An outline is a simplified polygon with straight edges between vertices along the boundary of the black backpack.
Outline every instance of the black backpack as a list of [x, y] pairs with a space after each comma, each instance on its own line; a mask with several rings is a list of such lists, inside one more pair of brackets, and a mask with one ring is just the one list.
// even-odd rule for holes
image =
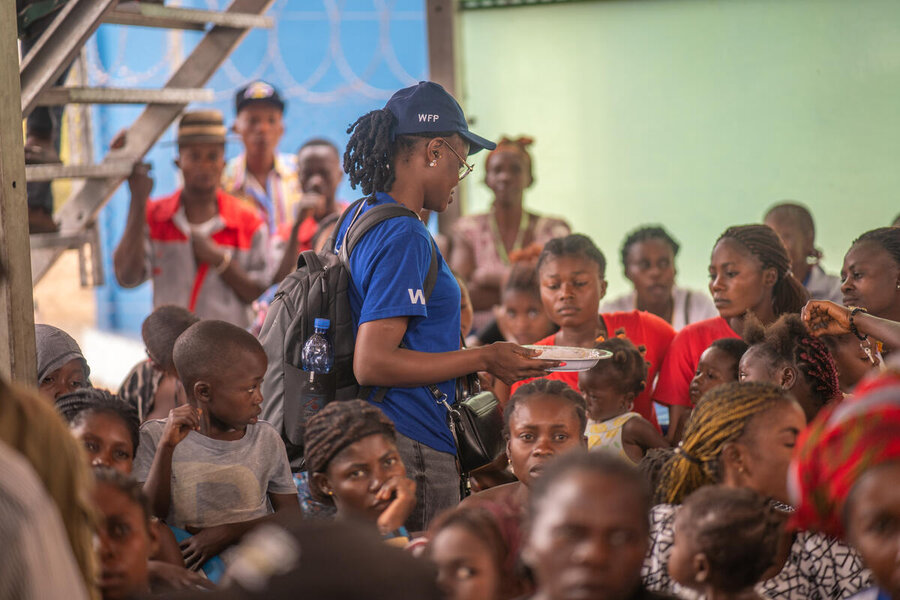
[[[331, 374], [323, 379], [326, 389], [326, 402], [367, 397], [372, 389], [359, 386], [353, 372], [353, 357], [355, 345], [355, 326], [349, 299], [351, 276], [349, 263], [350, 255], [362, 237], [376, 225], [388, 219], [399, 217], [419, 218], [414, 212], [399, 204], [385, 204], [374, 206], [360, 215], [364, 202], [372, 202], [371, 198], [361, 198], [347, 208], [340, 217], [325, 247], [319, 253], [309, 250], [300, 253], [296, 270], [281, 282], [270, 306], [259, 336], [268, 358], [268, 368], [262, 385], [263, 403], [261, 417], [278, 429], [285, 443], [293, 471], [302, 470], [305, 422], [320, 406], [308, 405], [304, 393], [310, 376], [302, 370], [301, 356], [303, 345], [314, 332], [315, 318], [327, 318], [331, 322], [327, 335], [333, 346], [334, 362]], [[438, 265], [435, 244], [431, 241], [431, 260], [423, 291], [427, 303], [437, 279]], [[335, 251], [336, 238], [348, 216], [351, 222], [339, 252]], [[381, 399], [387, 390], [381, 387], [378, 391]]]

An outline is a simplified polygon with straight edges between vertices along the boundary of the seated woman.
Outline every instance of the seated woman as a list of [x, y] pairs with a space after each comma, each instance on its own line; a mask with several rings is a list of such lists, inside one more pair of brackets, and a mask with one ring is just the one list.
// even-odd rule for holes
[[37, 356], [37, 382], [40, 392], [53, 401], [62, 395], [90, 385], [89, 377], [90, 369], [76, 341], [63, 330], [49, 325], [37, 324], [35, 328], [35, 336]]
[[[651, 513], [651, 545], [642, 574], [645, 584], [651, 589], [679, 594], [684, 591], [669, 575], [674, 523], [679, 506], [689, 494], [706, 485], [721, 484], [727, 487], [751, 489], [767, 498], [782, 514], [784, 524], [794, 509], [788, 504], [788, 468], [795, 444], [806, 423], [802, 409], [788, 392], [770, 383], [749, 382], [724, 384], [707, 393], [696, 407], [681, 443], [663, 469], [659, 490], [667, 503], [654, 507]], [[841, 542], [816, 533], [784, 529], [773, 564], [755, 590], [771, 600], [807, 600], [811, 598], [846, 598], [866, 587], [868, 577], [853, 549]]]
[[545, 217], [526, 211], [523, 205], [523, 192], [533, 184], [532, 160], [527, 148], [533, 141], [523, 136], [515, 140], [504, 137], [487, 157], [485, 167], [485, 182], [495, 196], [489, 212], [462, 217], [455, 222], [450, 261], [451, 268], [467, 282], [476, 313], [475, 328], [480, 329], [490, 321], [492, 308], [499, 303], [502, 282], [509, 269], [509, 257], [513, 252], [535, 245], [541, 247], [550, 239], [567, 235], [571, 229], [563, 220]]
[[751, 345], [740, 360], [740, 381], [762, 381], [776, 384], [789, 391], [803, 408], [807, 421], [811, 421], [822, 408], [833, 402], [840, 402], [843, 398], [834, 361], [826, 345], [810, 333], [798, 314], [781, 315], [775, 323], [765, 328], [756, 319], [748, 319], [745, 328], [745, 340]]
[[545, 378], [535, 380], [518, 388], [504, 409], [504, 432], [507, 442], [507, 452], [510, 468], [518, 480], [484, 490], [465, 499], [461, 505], [466, 506], [486, 500], [504, 506], [514, 515], [524, 516], [529, 498], [531, 485], [540, 477], [548, 461], [555, 456], [580, 448], [587, 448], [584, 433], [587, 421], [585, 401], [581, 395], [565, 383]]
[[900, 371], [894, 370], [872, 382], [866, 391], [852, 401], [822, 412], [798, 441], [798, 451], [790, 466], [797, 510], [792, 519], [793, 526], [819, 531], [847, 540], [860, 554], [865, 565], [871, 570], [877, 586], [852, 598], [860, 600], [900, 600], [900, 571], [897, 560], [897, 550], [900, 537], [896, 524], [900, 521], [900, 391]]
[[96, 467], [94, 471], [96, 485], [93, 490], [92, 499], [99, 518], [96, 546], [100, 571], [99, 585], [103, 600], [125, 600], [146, 595], [150, 592], [150, 579], [148, 569], [149, 557], [157, 550], [158, 542], [155, 531], [151, 524], [149, 501], [143, 492], [141, 484], [121, 472], [105, 467]]
[[621, 249], [621, 259], [625, 277], [630, 280], [634, 288], [632, 292], [605, 301], [600, 308], [601, 312], [615, 312], [637, 310], [647, 311], [664, 319], [677, 331], [690, 323], [715, 317], [718, 313], [707, 291], [699, 291], [678, 287], [675, 283], [676, 269], [675, 262], [680, 246], [662, 226], [644, 226], [632, 232], [626, 237]]
[[641, 580], [641, 566], [648, 547], [648, 515], [651, 501], [647, 486], [634, 468], [617, 457], [601, 452], [573, 452], [550, 463], [546, 474], [535, 487], [530, 506], [528, 532], [521, 558], [533, 571], [538, 588], [530, 600], [563, 600], [581, 598], [596, 600], [661, 600], [672, 596], [646, 590]]
[[[606, 258], [590, 238], [578, 233], [566, 237], [553, 239], [546, 244], [537, 264], [544, 307], [553, 322], [561, 328], [558, 332], [538, 342], [539, 345], [554, 345], [593, 348], [596, 343], [621, 334], [637, 346], [646, 348], [645, 359], [649, 365], [646, 381], [652, 382], [667, 353], [675, 333], [671, 326], [658, 316], [642, 311], [619, 312], [598, 314], [599, 304], [605, 293], [607, 285], [605, 278]], [[648, 385], [634, 400], [634, 411], [659, 429], [651, 398], [652, 386]], [[546, 377], [564, 381], [574, 389], [578, 389], [578, 372], [553, 372]], [[518, 382], [511, 387], [513, 392], [524, 382]]]
[[310, 492], [314, 500], [335, 506], [337, 519], [354, 519], [377, 528], [385, 538], [403, 546], [409, 540], [409, 534], [403, 525], [416, 503], [415, 482], [407, 477], [406, 469], [396, 446], [396, 433], [393, 423], [378, 409], [364, 401], [352, 400], [328, 404], [307, 422], [305, 455], [310, 479]]
[[716, 339], [742, 337], [746, 315], [750, 312], [765, 325], [772, 323], [783, 313], [799, 313], [807, 298], [807, 292], [790, 271], [790, 259], [780, 238], [772, 229], [764, 225], [742, 225], [728, 228], [718, 239], [712, 251], [709, 268], [710, 281], [709, 288], [719, 313], [717, 317], [689, 325], [679, 332], [673, 341], [660, 372], [653, 399], [670, 407], [670, 423], [668, 438], [674, 443], [679, 440], [685, 423], [693, 407], [689, 389], [701, 354]]
[[819, 264], [822, 257], [821, 251], [815, 247], [815, 225], [811, 214], [805, 206], [790, 201], [776, 205], [769, 209], [764, 218], [764, 224], [772, 228], [782, 240], [790, 256], [792, 272], [807, 290], [811, 299], [828, 300], [840, 302], [842, 297], [841, 288], [841, 278], [826, 274]]
[[[56, 403], [57, 410], [69, 426], [72, 433], [83, 445], [87, 459], [92, 467], [106, 467], [130, 476], [140, 437], [140, 423], [135, 409], [107, 391], [93, 388], [85, 388], [59, 398]], [[151, 527], [157, 543], [148, 566], [148, 571], [151, 581], [161, 589], [192, 589], [196, 587], [213, 587], [209, 580], [192, 571], [187, 570], [178, 544], [172, 530], [156, 518], [151, 518]]]
[[445, 512], [434, 521], [429, 528], [426, 555], [438, 568], [438, 583], [444, 591], [448, 600], [510, 600], [521, 596], [524, 582], [516, 570], [521, 542], [517, 518], [500, 506], [485, 501], [473, 506], [464, 506]]

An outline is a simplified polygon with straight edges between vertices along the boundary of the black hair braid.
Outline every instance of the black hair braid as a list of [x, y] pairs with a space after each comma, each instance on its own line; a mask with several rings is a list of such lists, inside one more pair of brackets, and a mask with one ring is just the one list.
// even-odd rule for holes
[[783, 518], [766, 498], [752, 490], [745, 488], [732, 488], [719, 485], [703, 487], [687, 498], [682, 509], [687, 526], [676, 534], [692, 537], [696, 551], [704, 553], [710, 563], [710, 583], [717, 589], [733, 594], [752, 587], [772, 564], [784, 526]]
[[772, 306], [776, 315], [787, 313], [798, 313], [808, 299], [808, 293], [799, 280], [796, 279], [790, 269], [790, 258], [779, 236], [769, 226], [756, 224], [729, 227], [718, 239], [717, 244], [724, 239], [733, 239], [742, 245], [761, 262], [763, 269], [772, 268], [776, 269], [777, 279], [772, 291]]
[[55, 402], [56, 409], [66, 422], [71, 426], [77, 425], [86, 414], [93, 413], [109, 414], [119, 418], [127, 429], [132, 442], [133, 453], [136, 453], [139, 442], [140, 421], [135, 407], [125, 402], [115, 395], [106, 390], [94, 388], [83, 388], [57, 398]]
[[[326, 472], [329, 464], [340, 451], [352, 444], [370, 435], [381, 434], [392, 440], [397, 439], [393, 423], [377, 408], [362, 400], [331, 402], [307, 421], [305, 433], [305, 457], [307, 469], [310, 474]], [[332, 503], [331, 498], [320, 489], [310, 477], [310, 492], [313, 498], [321, 502]]]
[[504, 425], [504, 435], [508, 440], [510, 435], [510, 421], [518, 405], [526, 401], [531, 397], [537, 395], [544, 395], [557, 397], [571, 404], [580, 423], [580, 431], [584, 431], [587, 424], [586, 404], [582, 395], [571, 387], [562, 381], [540, 378], [531, 381], [519, 387], [511, 397], [503, 411]]
[[900, 227], [884, 227], [875, 229], [864, 233], [855, 240], [852, 245], [862, 242], [873, 242], [879, 245], [888, 252], [895, 262], [900, 266]]
[[351, 187], [355, 189], [360, 184], [364, 195], [371, 196], [378, 192], [390, 192], [395, 177], [392, 165], [394, 146], [391, 133], [397, 119], [389, 109], [379, 109], [367, 113], [359, 118], [347, 129], [347, 133], [352, 134], [343, 157], [343, 169], [348, 174]]
[[673, 252], [673, 256], [677, 256], [681, 245], [661, 226], [654, 225], [652, 226], [645, 226], [635, 230], [628, 234], [621, 247], [621, 260], [623, 268], [627, 268], [627, 255], [633, 245], [650, 240], [659, 240], [664, 242], [669, 245]]
[[605, 278], [606, 260], [604, 255], [590, 237], [580, 234], [570, 234], [570, 235], [551, 239], [545, 245], [538, 259], [536, 268], [539, 272], [544, 262], [552, 258], [579, 255], [598, 264], [600, 278]]

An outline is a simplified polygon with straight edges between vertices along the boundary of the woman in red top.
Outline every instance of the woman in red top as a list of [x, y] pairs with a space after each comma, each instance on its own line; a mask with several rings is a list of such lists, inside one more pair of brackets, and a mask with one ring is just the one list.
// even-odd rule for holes
[[783, 313], [798, 313], [806, 301], [808, 293], [790, 271], [790, 259], [784, 246], [777, 234], [768, 226], [755, 224], [729, 227], [718, 239], [712, 253], [709, 268], [709, 288], [720, 316], [688, 325], [677, 334], [660, 371], [654, 399], [670, 407], [670, 425], [668, 437], [673, 442], [677, 442], [692, 407], [689, 389], [700, 355], [714, 340], [726, 337], [740, 338], [743, 332], [745, 316], [751, 311], [765, 326], [773, 322]]
[[[537, 267], [540, 281], [542, 302], [547, 313], [560, 330], [536, 344], [593, 348], [598, 338], [604, 339], [622, 334], [635, 344], [646, 348], [645, 359], [649, 362], [647, 382], [653, 380], [675, 334], [674, 329], [663, 319], [647, 312], [634, 311], [598, 314], [600, 301], [606, 293], [605, 269], [606, 262], [603, 254], [587, 236], [574, 234], [548, 241], [539, 257]], [[634, 410], [659, 429], [651, 398], [651, 389], [649, 385], [634, 401]], [[578, 372], [553, 372], [546, 377], [563, 381], [578, 391]], [[513, 385], [513, 392], [524, 382]]]

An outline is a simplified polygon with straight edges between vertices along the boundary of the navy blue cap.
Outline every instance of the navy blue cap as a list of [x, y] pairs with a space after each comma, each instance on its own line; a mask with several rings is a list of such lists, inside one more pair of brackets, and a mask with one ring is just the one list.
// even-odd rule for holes
[[496, 148], [496, 144], [469, 131], [465, 116], [458, 102], [438, 84], [430, 81], [421, 81], [417, 85], [397, 91], [384, 106], [393, 113], [398, 122], [393, 133], [395, 135], [426, 133], [455, 132], [468, 142], [470, 155], [484, 149], [492, 150]]
[[235, 108], [238, 113], [246, 106], [251, 104], [258, 103], [269, 104], [284, 112], [285, 107], [285, 103], [274, 86], [258, 79], [237, 91], [235, 98]]

